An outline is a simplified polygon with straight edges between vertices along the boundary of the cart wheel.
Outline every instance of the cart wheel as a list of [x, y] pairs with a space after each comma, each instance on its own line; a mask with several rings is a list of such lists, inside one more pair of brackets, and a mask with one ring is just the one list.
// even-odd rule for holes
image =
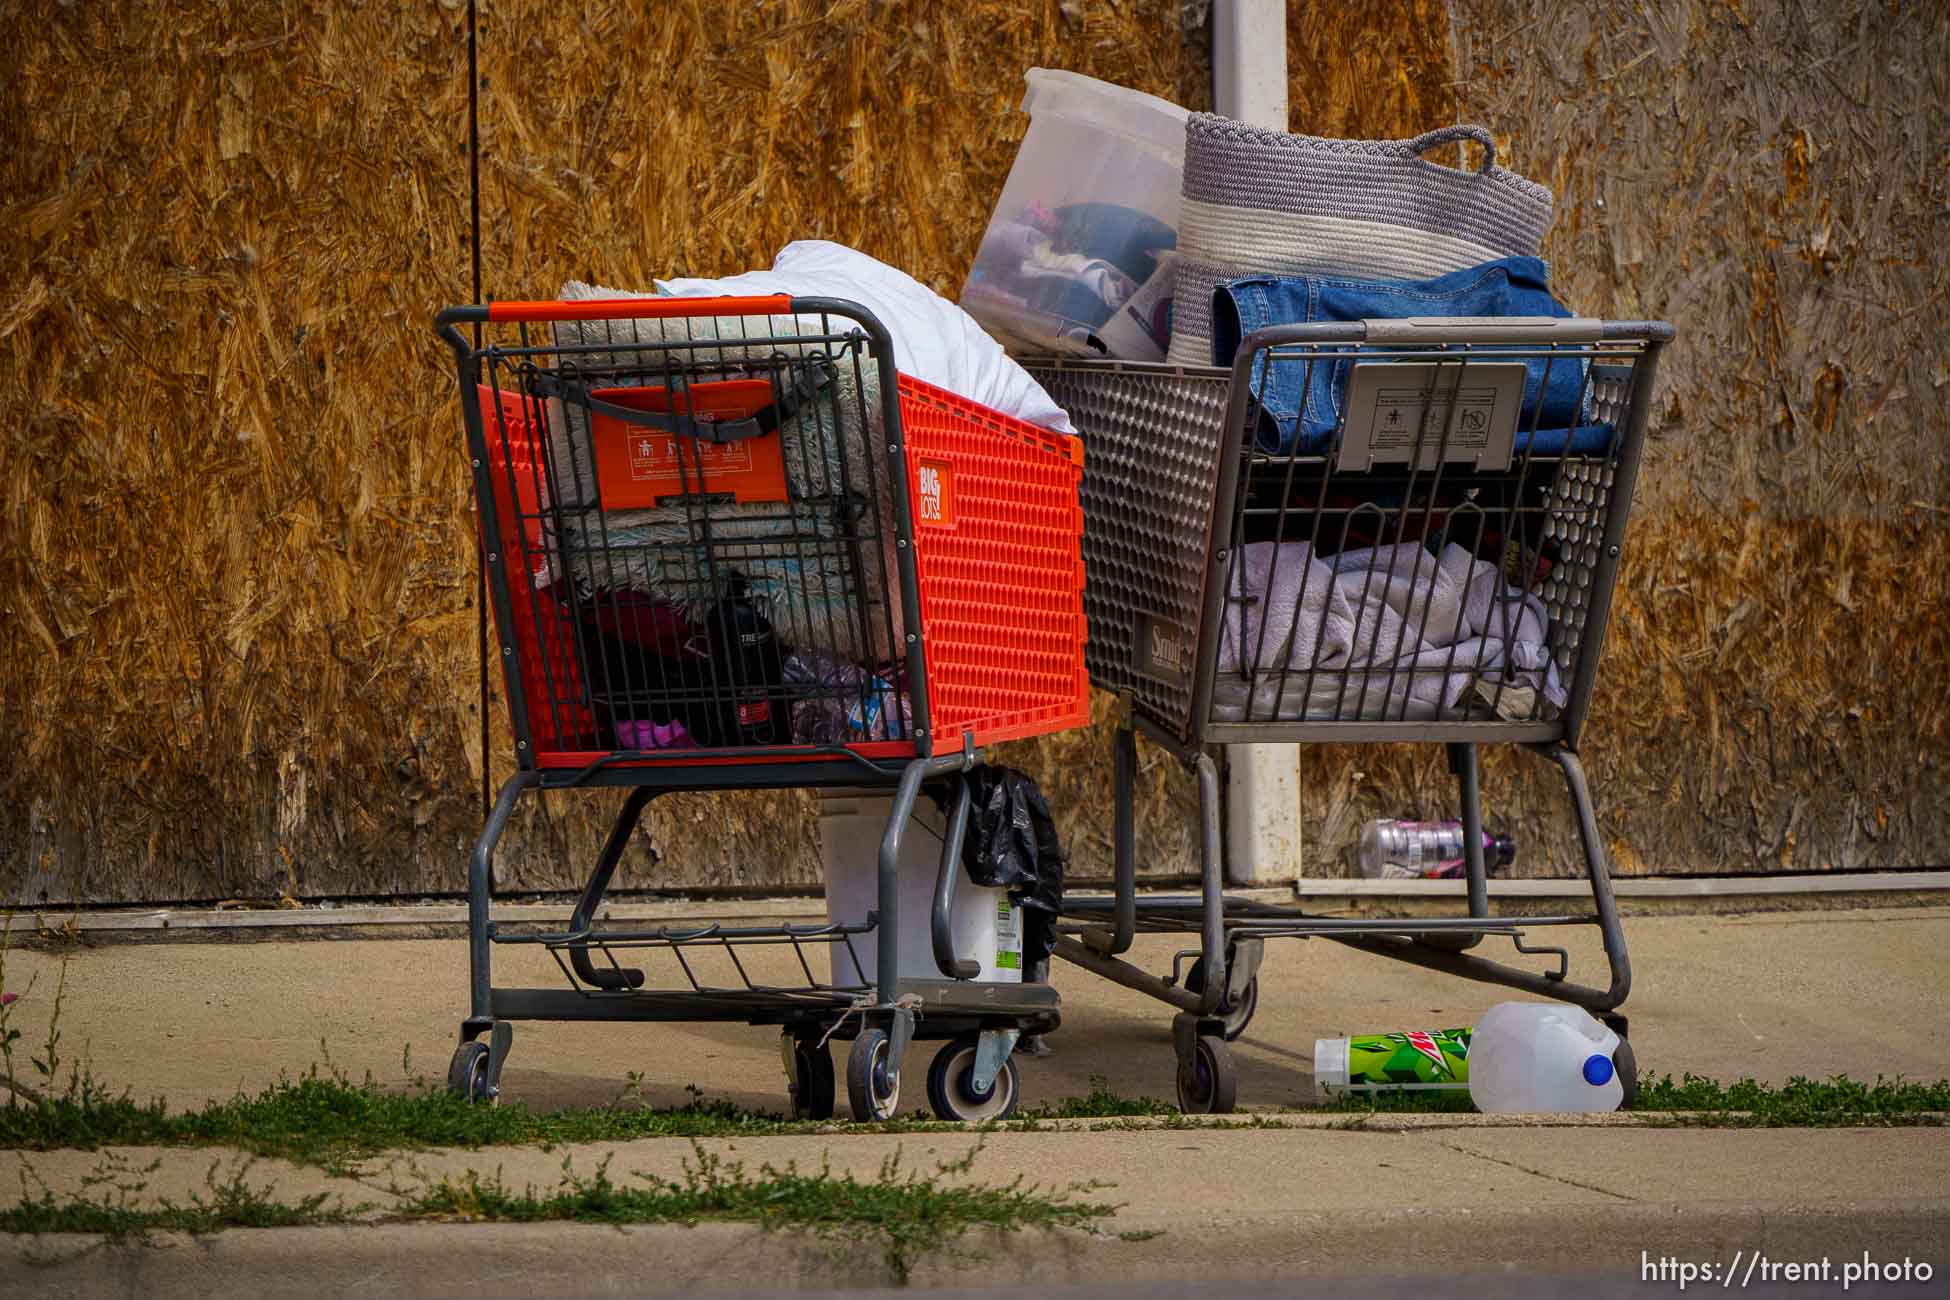
[[891, 1045], [886, 1031], [876, 1028], [861, 1030], [854, 1040], [847, 1064], [847, 1083], [850, 1107], [856, 1122], [878, 1122], [893, 1118], [897, 1111], [899, 1099], [899, 1076], [889, 1068]]
[[1189, 1114], [1220, 1114], [1232, 1112], [1236, 1103], [1237, 1079], [1232, 1055], [1223, 1038], [1218, 1035], [1199, 1035], [1191, 1059], [1180, 1060], [1177, 1079], [1177, 1092], [1180, 1109]]
[[1638, 1074], [1634, 1049], [1627, 1038], [1621, 1036], [1619, 1043], [1612, 1056], [1614, 1068], [1623, 1088], [1623, 1095], [1620, 1105], [1620, 1110], [1629, 1110], [1635, 1107], [1638, 1091]]
[[[1224, 1036], [1227, 1041], [1235, 1041], [1241, 1036], [1255, 1014], [1259, 995], [1259, 979], [1256, 973], [1248, 984], [1243, 998], [1234, 1006], [1221, 999], [1220, 1016], [1224, 1024]], [[1195, 959], [1186, 976], [1184, 988], [1194, 994], [1201, 994], [1204, 989], [1204, 970], [1202, 957]]]
[[792, 1118], [798, 1120], [828, 1121], [834, 1116], [836, 1099], [836, 1076], [830, 1052], [824, 1044], [810, 1039], [799, 1039], [787, 1031], [781, 1036], [788, 1071]]
[[1019, 1070], [1013, 1055], [1008, 1058], [985, 1094], [977, 1094], [973, 1088], [973, 1075], [979, 1039], [978, 1034], [967, 1034], [947, 1042], [935, 1056], [928, 1073], [927, 1090], [929, 1103], [936, 1116], [946, 1121], [989, 1122], [1007, 1119], [1014, 1111], [1019, 1099]]
[[489, 1046], [480, 1041], [469, 1041], [459, 1045], [450, 1061], [447, 1084], [450, 1091], [470, 1101], [492, 1101], [489, 1089]]

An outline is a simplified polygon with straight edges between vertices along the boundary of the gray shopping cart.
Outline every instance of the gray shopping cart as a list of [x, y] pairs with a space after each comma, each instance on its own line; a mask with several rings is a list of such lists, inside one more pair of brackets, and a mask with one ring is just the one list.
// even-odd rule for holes
[[[1069, 903], [1056, 955], [1174, 1006], [1179, 1102], [1186, 1111], [1229, 1111], [1237, 1099], [1230, 1042], [1254, 1014], [1263, 941], [1277, 937], [1322, 937], [1426, 967], [1570, 1002], [1604, 1014], [1622, 1036], [1631, 969], [1578, 745], [1592, 699], [1661, 349], [1674, 337], [1669, 324], [1586, 319], [1446, 319], [1284, 325], [1249, 335], [1230, 369], [1055, 360], [1030, 367], [1085, 434], [1086, 659], [1093, 683], [1122, 697], [1115, 751], [1114, 895]], [[1460, 790], [1468, 914], [1424, 920], [1328, 918], [1226, 894], [1219, 779], [1225, 744], [1441, 742]], [[1524, 745], [1557, 765], [1576, 816], [1593, 900], [1592, 914], [1496, 918], [1488, 905], [1478, 747], [1492, 742]], [[1138, 731], [1192, 770], [1199, 800], [1199, 893], [1138, 897], [1133, 806]], [[1610, 965], [1603, 985], [1570, 982], [1566, 949], [1526, 941], [1532, 930], [1596, 925]], [[1162, 975], [1142, 969], [1127, 956], [1139, 931], [1198, 935]], [[1540, 971], [1491, 960], [1470, 950], [1492, 937], [1555, 963]], [[1636, 1076], [1626, 1047], [1618, 1061], [1630, 1096]]]

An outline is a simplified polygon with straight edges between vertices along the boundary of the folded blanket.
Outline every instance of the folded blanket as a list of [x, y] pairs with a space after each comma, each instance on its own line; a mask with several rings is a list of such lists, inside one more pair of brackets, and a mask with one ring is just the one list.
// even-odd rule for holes
[[[898, 370], [970, 400], [1059, 433], [1075, 434], [1068, 416], [970, 315], [905, 273], [856, 250], [827, 240], [800, 240], [781, 248], [771, 268], [713, 280], [683, 278], [657, 281], [659, 291], [682, 296], [783, 294], [841, 299], [864, 305], [888, 329]], [[835, 328], [846, 324], [835, 317]]]
[[1214, 695], [1214, 714], [1226, 721], [1359, 720], [1409, 721], [1462, 716], [1485, 698], [1506, 718], [1523, 705], [1535, 716], [1537, 696], [1560, 709], [1567, 699], [1547, 647], [1549, 621], [1540, 600], [1505, 584], [1495, 566], [1452, 544], [1435, 554], [1416, 543], [1401, 543], [1318, 557], [1307, 543], [1264, 543], [1242, 547], [1230, 573]]

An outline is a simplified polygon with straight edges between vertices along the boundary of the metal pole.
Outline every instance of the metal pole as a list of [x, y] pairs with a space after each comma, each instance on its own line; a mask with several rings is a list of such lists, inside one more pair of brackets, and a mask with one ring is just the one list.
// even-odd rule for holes
[[1288, 85], [1286, 51], [1286, 0], [1215, 0], [1212, 13], [1213, 95], [1214, 111], [1223, 116], [1283, 132], [1288, 128]]
[[[1297, 745], [1246, 744], [1227, 747], [1227, 873], [1237, 884], [1291, 878], [1298, 872], [1301, 855]], [[1212, 10], [1213, 110], [1226, 117], [1281, 131], [1288, 129], [1288, 74], [1286, 52], [1286, 8], [1284, 0], [1216, 0]]]
[[[477, 304], [482, 301], [482, 264], [480, 244], [480, 183], [478, 23], [477, 0], [468, 0], [467, 21], [468, 110], [469, 117], [470, 237], [472, 301]], [[491, 804], [490, 738], [489, 713], [490, 701], [485, 540], [477, 527], [475, 604], [477, 612], [478, 688], [480, 731], [481, 798], [483, 817], [488, 815]], [[478, 322], [473, 325], [473, 345], [478, 353], [482, 343], [481, 327]]]

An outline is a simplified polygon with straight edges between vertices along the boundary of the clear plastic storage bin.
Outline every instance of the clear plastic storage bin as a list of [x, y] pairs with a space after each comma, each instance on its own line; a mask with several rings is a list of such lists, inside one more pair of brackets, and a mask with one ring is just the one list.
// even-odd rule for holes
[[1139, 361], [1162, 360], [1169, 341], [1172, 266], [1177, 240], [1187, 110], [1157, 97], [1066, 71], [1029, 69], [1023, 108], [1032, 119], [961, 295], [961, 305], [1014, 352], [1110, 357]]

